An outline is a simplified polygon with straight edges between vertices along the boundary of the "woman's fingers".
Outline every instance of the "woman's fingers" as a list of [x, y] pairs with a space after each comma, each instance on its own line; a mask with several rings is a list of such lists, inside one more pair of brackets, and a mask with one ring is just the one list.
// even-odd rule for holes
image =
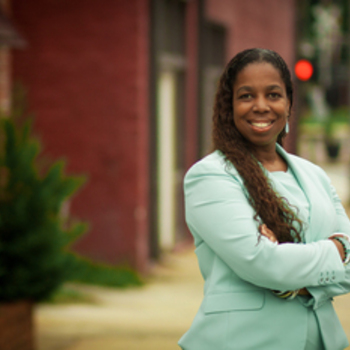
[[260, 233], [266, 237], [273, 242], [277, 242], [278, 244], [278, 241], [275, 235], [266, 225], [267, 224], [261, 224], [259, 228]]

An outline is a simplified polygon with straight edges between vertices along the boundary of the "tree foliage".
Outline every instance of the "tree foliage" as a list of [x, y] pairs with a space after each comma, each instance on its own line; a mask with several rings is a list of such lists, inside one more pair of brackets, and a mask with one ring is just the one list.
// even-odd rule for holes
[[68, 247], [74, 241], [86, 230], [86, 224], [79, 222], [73, 223], [71, 219], [62, 217], [61, 209], [64, 202], [71, 197], [84, 182], [84, 178], [64, 175], [64, 163], [60, 161], [56, 162], [45, 171], [39, 171], [37, 159], [41, 148], [39, 141], [31, 136], [31, 126], [29, 121], [20, 126], [11, 118], [0, 118], [0, 301], [10, 301], [24, 299], [39, 301], [47, 298], [67, 279], [68, 273], [69, 260]]

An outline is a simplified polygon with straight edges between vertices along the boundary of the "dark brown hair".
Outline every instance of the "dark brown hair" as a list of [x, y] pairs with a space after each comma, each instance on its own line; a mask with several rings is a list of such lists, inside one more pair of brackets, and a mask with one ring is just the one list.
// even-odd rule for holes
[[[280, 243], [289, 242], [301, 241], [302, 222], [290, 207], [288, 201], [276, 194], [258, 162], [252, 153], [250, 143], [240, 133], [236, 127], [233, 116], [233, 86], [236, 80], [237, 74], [250, 64], [255, 63], [265, 62], [269, 63], [278, 70], [285, 85], [287, 97], [290, 103], [290, 112], [293, 101], [293, 88], [289, 70], [284, 60], [276, 52], [265, 49], [254, 48], [243, 51], [237, 54], [227, 65], [221, 77], [218, 88], [214, 105], [213, 126], [213, 141], [214, 149], [219, 150], [223, 153], [227, 160], [233, 164], [239, 173], [249, 194], [249, 200], [251, 205], [255, 211], [254, 219], [260, 223], [266, 224], [268, 228], [272, 230]], [[286, 134], [284, 128], [278, 137], [277, 141], [282, 147], [282, 142], [283, 138]]]

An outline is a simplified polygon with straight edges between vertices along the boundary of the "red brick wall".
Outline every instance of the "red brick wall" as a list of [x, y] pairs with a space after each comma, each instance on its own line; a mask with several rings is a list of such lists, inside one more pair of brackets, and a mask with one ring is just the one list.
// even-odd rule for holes
[[18, 302], [14, 303], [0, 304], [0, 350], [34, 350], [34, 337], [33, 314], [33, 305], [28, 302]]
[[198, 71], [197, 67], [198, 63], [198, 53], [199, 45], [198, 38], [199, 14], [198, 12], [199, 0], [193, 0], [187, 3], [186, 22], [186, 55], [187, 61], [186, 84], [186, 109], [185, 113], [186, 127], [185, 141], [186, 145], [186, 170], [197, 160], [198, 154], [198, 129], [197, 125], [198, 121], [197, 119], [198, 105]]
[[90, 0], [38, 0], [28, 1], [12, 0], [13, 17], [29, 45], [27, 49], [14, 54], [14, 79], [21, 81], [28, 90], [30, 108], [36, 114], [35, 128], [45, 146], [45, 152], [54, 158], [63, 157], [67, 159], [69, 172], [88, 175], [88, 182], [72, 203], [72, 213], [91, 222], [91, 230], [75, 247], [92, 258], [113, 263], [127, 262], [140, 268], [144, 266], [148, 252], [147, 230], [148, 138], [147, 128], [148, 122], [147, 90], [148, 80], [148, 0], [106, 0], [102, 1]]
[[[8, 113], [10, 109], [11, 99], [11, 55], [10, 51], [8, 47], [1, 47], [0, 50], [0, 111], [3, 112]], [[0, 0], [0, 5], [2, 10], [6, 15], [10, 17], [9, 8], [9, 0]]]
[[8, 113], [10, 109], [11, 97], [10, 99], [11, 91], [11, 66], [10, 62], [11, 62], [10, 50], [7, 48], [0, 48], [0, 113]]
[[257, 47], [268, 48], [277, 51], [286, 60], [289, 65], [292, 65], [294, 61], [295, 39], [295, 0], [258, 0], [260, 1], [250, 0], [243, 1], [237, 0], [206, 0], [206, 17], [213, 21], [221, 23], [227, 27], [228, 33], [228, 42], [227, 61], [231, 58], [238, 52], [248, 48]]

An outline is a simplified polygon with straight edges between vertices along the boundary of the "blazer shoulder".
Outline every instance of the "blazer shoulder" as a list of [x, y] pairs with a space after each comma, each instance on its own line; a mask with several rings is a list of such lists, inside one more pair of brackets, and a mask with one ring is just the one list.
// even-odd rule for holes
[[302, 169], [310, 173], [310, 174], [314, 174], [319, 176], [323, 178], [328, 178], [328, 176], [324, 170], [319, 166], [304, 158], [291, 154], [288, 153], [288, 156], [295, 166], [296, 166], [300, 169]]
[[194, 176], [209, 175], [228, 175], [229, 172], [232, 175], [239, 175], [233, 164], [228, 161], [226, 161], [225, 156], [218, 150], [211, 153], [195, 163], [190, 168], [187, 172], [185, 176], [185, 180]]

